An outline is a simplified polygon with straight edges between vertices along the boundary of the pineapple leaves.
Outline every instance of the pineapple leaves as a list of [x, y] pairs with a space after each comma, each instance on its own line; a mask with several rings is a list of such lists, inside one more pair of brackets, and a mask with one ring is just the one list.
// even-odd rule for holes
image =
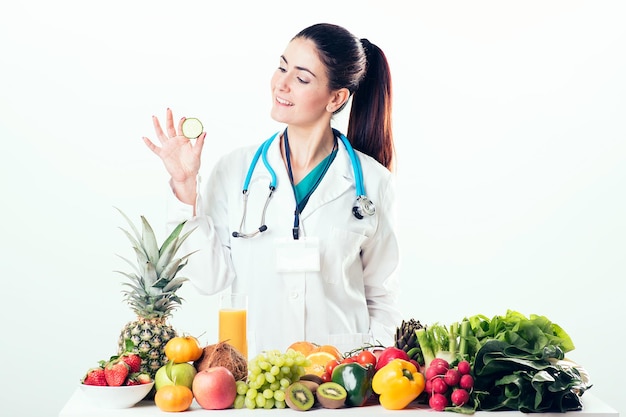
[[140, 317], [149, 319], [166, 317], [170, 315], [172, 310], [178, 307], [183, 301], [176, 293], [189, 278], [176, 277], [177, 273], [187, 264], [188, 259], [195, 251], [176, 259], [176, 254], [182, 244], [195, 229], [183, 233], [186, 221], [179, 223], [162, 244], [160, 249], [153, 229], [145, 217], [141, 216], [141, 232], [133, 223], [119, 208], [115, 207], [122, 215], [130, 226], [132, 233], [124, 229], [120, 228], [131, 243], [136, 256], [136, 263], [132, 262], [123, 256], [117, 255], [133, 268], [133, 272], [113, 271], [124, 275], [129, 281], [123, 283], [124, 288], [122, 292], [125, 300], [134, 312]]
[[190, 279], [182, 277], [178, 277], [173, 279], [163, 288], [164, 293], [165, 292], [174, 292], [180, 288], [184, 282], [188, 281]]
[[148, 258], [153, 265], [156, 265], [159, 259], [159, 250], [158, 246], [154, 232], [152, 228], [144, 216], [141, 216], [142, 224], [142, 238], [143, 248], [145, 251]]

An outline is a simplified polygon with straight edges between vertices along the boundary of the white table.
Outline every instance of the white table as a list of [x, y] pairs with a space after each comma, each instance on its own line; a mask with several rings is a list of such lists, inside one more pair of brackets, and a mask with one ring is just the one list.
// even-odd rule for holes
[[[78, 387], [60, 412], [59, 417], [123, 417], [156, 416], [160, 415], [172, 417], [179, 413], [163, 412], [156, 407], [153, 401], [142, 401], [132, 408], [122, 409], [106, 409], [93, 406]], [[411, 405], [403, 410], [387, 410], [378, 405], [337, 409], [333, 410], [320, 408], [308, 410], [318, 417], [325, 416], [362, 416], [396, 415], [404, 413], [437, 413], [422, 405]], [[195, 416], [219, 417], [224, 416], [238, 417], [245, 416], [259, 417], [279, 414], [283, 416], [294, 415], [303, 417], [302, 412], [289, 409], [272, 409], [268, 410], [260, 409], [250, 410], [246, 409], [204, 410], [194, 401], [190, 409], [179, 416], [186, 416], [191, 412]], [[567, 413], [537, 413], [535, 417], [619, 417], [619, 413], [596, 397], [588, 391], [583, 394], [583, 410]], [[526, 414], [516, 411], [505, 411], [491, 412], [481, 411], [474, 414], [475, 417], [529, 417], [533, 414]], [[463, 416], [460, 414], [446, 412], [439, 415], [443, 417]]]

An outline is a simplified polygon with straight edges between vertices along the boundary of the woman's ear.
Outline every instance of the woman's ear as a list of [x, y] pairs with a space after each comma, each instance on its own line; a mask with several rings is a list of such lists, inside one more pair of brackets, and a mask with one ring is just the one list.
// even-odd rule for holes
[[332, 93], [330, 102], [327, 104], [326, 109], [328, 112], [333, 113], [342, 107], [348, 100], [350, 96], [350, 91], [346, 88], [342, 88]]

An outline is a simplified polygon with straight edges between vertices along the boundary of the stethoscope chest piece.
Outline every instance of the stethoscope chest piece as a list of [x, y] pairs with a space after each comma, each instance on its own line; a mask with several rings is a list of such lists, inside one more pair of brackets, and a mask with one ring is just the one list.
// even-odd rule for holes
[[375, 205], [368, 197], [360, 194], [357, 198], [356, 202], [352, 209], [354, 216], [358, 219], [363, 219], [365, 215], [370, 216], [375, 215]]

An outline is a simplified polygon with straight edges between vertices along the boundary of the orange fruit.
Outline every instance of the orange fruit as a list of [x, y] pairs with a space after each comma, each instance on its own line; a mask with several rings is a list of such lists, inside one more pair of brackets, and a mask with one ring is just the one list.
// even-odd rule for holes
[[309, 354], [306, 358], [310, 361], [310, 365], [304, 368], [305, 374], [313, 374], [321, 377], [324, 374], [326, 366], [329, 361], [337, 359], [334, 354], [328, 352], [322, 351], [316, 351]]
[[313, 343], [308, 341], [299, 341], [292, 343], [287, 349], [287, 350], [292, 349], [303, 354], [305, 357], [307, 356], [314, 351], [317, 347], [318, 346]]
[[157, 390], [154, 399], [155, 403], [160, 410], [167, 412], [179, 412], [186, 411], [191, 405], [194, 397], [191, 389], [186, 386], [180, 385], [166, 385]]
[[200, 358], [203, 353], [203, 349], [200, 345], [198, 340], [194, 337], [189, 335], [184, 336], [177, 336], [169, 340], [164, 347], [164, 352], [167, 358], [175, 363], [181, 363], [194, 361]]
[[326, 352], [331, 354], [335, 356], [336, 359], [342, 359], [343, 356], [341, 352], [335, 346], [326, 344], [328, 345], [322, 345], [317, 347], [314, 351]]

